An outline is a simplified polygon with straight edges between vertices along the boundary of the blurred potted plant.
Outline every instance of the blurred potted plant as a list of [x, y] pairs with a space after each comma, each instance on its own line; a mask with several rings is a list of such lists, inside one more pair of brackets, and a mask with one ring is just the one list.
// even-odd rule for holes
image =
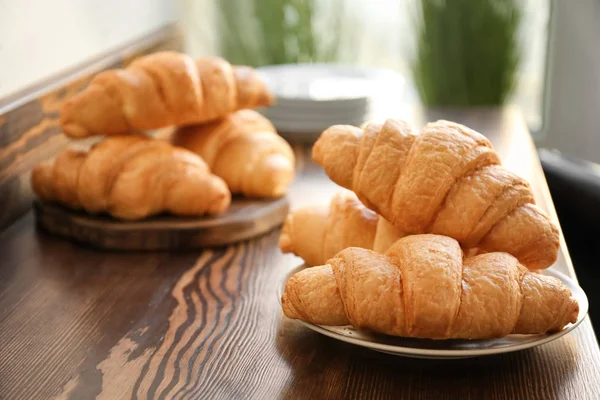
[[338, 60], [343, 16], [343, 0], [332, 0], [325, 9], [315, 0], [219, 0], [218, 4], [220, 51], [223, 56], [234, 63], [255, 66], [307, 62], [330, 62]]
[[419, 0], [417, 18], [417, 52], [412, 64], [414, 81], [423, 104], [433, 106], [464, 106], [501, 105], [505, 103], [515, 85], [520, 58], [520, 50], [517, 36], [522, 16], [522, 11], [517, 0]]

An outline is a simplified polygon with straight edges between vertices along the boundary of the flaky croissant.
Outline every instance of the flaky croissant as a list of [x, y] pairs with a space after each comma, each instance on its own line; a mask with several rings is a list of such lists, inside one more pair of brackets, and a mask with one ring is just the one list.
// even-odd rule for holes
[[546, 268], [556, 261], [559, 245], [559, 232], [556, 226], [534, 203], [533, 193], [525, 180], [503, 168], [488, 139], [463, 125], [445, 121], [428, 123], [418, 135], [406, 122], [389, 119], [383, 124], [368, 124], [364, 129], [341, 125], [333, 126], [323, 132], [313, 148], [313, 159], [319, 163], [334, 182], [355, 192], [364, 204], [384, 217], [400, 230], [411, 234], [432, 233], [453, 237], [467, 248], [477, 247], [487, 251], [504, 251], [516, 256], [522, 264], [531, 269]]
[[316, 324], [335, 326], [352, 325], [357, 328], [397, 336], [439, 339], [459, 338], [466, 339], [480, 339], [501, 337], [511, 334], [538, 334], [559, 330], [578, 319], [579, 306], [568, 288], [558, 279], [529, 271], [520, 265], [517, 259], [507, 253], [488, 253], [465, 259], [457, 241], [441, 235], [414, 235], [400, 239], [384, 254], [360, 248], [346, 248], [323, 266], [305, 269], [293, 275], [287, 282], [282, 299], [283, 310], [286, 316]]
[[231, 196], [226, 185], [221, 179], [211, 174], [208, 167], [200, 157], [184, 149], [175, 147], [166, 142], [155, 140], [143, 135], [110, 136], [95, 145], [88, 151], [70, 148], [59, 155], [54, 162], [42, 163], [33, 169], [31, 179], [34, 192], [44, 201], [56, 202], [74, 209], [82, 208], [91, 213], [106, 212], [119, 219], [133, 220], [164, 212], [186, 216], [198, 216], [206, 214], [220, 214], [229, 207]]
[[252, 197], [278, 197], [283, 195], [294, 177], [294, 154], [289, 144], [279, 136], [270, 121], [257, 112], [250, 110], [242, 110], [208, 124], [184, 126], [176, 130], [171, 137], [172, 143], [190, 150], [200, 155], [208, 164], [213, 172], [225, 180], [232, 193], [241, 194]]
[[201, 123], [219, 118], [236, 110], [269, 105], [273, 102], [272, 93], [252, 68], [243, 66], [232, 66], [226, 61], [217, 57], [204, 57], [194, 61], [190, 56], [175, 52], [159, 52], [137, 59], [124, 69], [108, 70], [95, 76], [88, 87], [68, 100], [61, 110], [61, 125], [65, 134], [76, 139], [96, 135], [120, 134], [138, 130], [149, 130], [174, 125]]
[[389, 223], [361, 203], [353, 192], [342, 190], [332, 198], [330, 205], [310, 206], [301, 208], [292, 212], [287, 216], [282, 229], [279, 242], [280, 249], [285, 253], [293, 253], [302, 258], [310, 266], [323, 265], [340, 251], [348, 247], [358, 247], [383, 252], [403, 235]]

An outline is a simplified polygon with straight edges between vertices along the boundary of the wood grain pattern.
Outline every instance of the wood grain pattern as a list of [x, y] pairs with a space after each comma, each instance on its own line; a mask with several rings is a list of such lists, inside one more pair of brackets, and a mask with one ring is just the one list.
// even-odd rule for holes
[[[146, 253], [121, 253], [101, 252], [36, 232], [31, 213], [0, 235], [0, 399], [278, 399], [523, 399], [566, 399], [597, 400], [600, 392], [600, 352], [589, 319], [569, 335], [537, 348], [510, 354], [463, 360], [417, 360], [386, 355], [326, 338], [283, 316], [275, 294], [284, 276], [302, 261], [291, 255], [284, 255], [277, 249], [278, 231], [236, 245], [205, 251]], [[295, 147], [299, 160], [298, 176], [289, 193], [293, 208], [327, 200], [338, 189], [308, 157], [309, 148]], [[505, 134], [517, 143], [528, 143], [526, 131], [508, 132], [498, 128], [520, 125], [483, 123], [493, 143], [499, 144]], [[530, 147], [520, 162], [523, 169], [538, 163]], [[520, 170], [523, 175], [533, 174], [536, 190], [546, 193], [539, 172]], [[504, 153], [513, 148], [507, 143], [498, 145]], [[460, 114], [449, 114], [447, 119], [459, 119]]]
[[54, 76], [8, 99], [0, 99], [0, 229], [4, 228], [30, 208], [33, 197], [29, 183], [29, 175], [33, 166], [54, 156], [65, 148], [69, 142], [68, 138], [61, 134], [59, 126], [59, 112], [65, 100], [85, 87], [94, 75], [101, 70], [124, 66], [134, 57], [154, 51], [169, 49], [179, 49], [181, 45], [181, 37], [176, 27], [172, 26], [161, 30], [148, 37], [96, 58], [65, 72], [59, 76]]
[[192, 218], [169, 216], [158, 216], [138, 221], [119, 221], [107, 216], [93, 216], [83, 212], [73, 211], [59, 205], [34, 201], [34, 213], [37, 225], [50, 233], [101, 249], [116, 250], [167, 250], [200, 248], [230, 244], [264, 234], [283, 224], [288, 212], [289, 204], [287, 198], [269, 199], [253, 199], [234, 197], [228, 210], [223, 215]]

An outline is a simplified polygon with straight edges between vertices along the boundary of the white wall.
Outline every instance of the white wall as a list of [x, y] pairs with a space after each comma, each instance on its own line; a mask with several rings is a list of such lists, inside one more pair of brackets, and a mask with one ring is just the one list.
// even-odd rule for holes
[[167, 24], [175, 19], [175, 1], [165, 0], [0, 0], [0, 100], [46, 77], [78, 64], [83, 61], [143, 36]]
[[554, 30], [551, 35], [550, 62], [548, 81], [548, 99], [545, 138], [541, 145], [557, 149], [569, 155], [600, 163], [600, 0], [580, 0], [573, 2], [557, 0], [554, 4]]

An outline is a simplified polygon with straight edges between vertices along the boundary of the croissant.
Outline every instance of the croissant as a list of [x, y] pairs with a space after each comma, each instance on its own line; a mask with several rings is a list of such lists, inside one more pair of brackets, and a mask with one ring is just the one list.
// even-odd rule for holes
[[221, 179], [211, 174], [207, 165], [200, 157], [184, 149], [177, 148], [163, 141], [155, 140], [143, 135], [110, 136], [87, 150], [69, 148], [58, 156], [54, 162], [48, 162], [38, 165], [33, 169], [31, 179], [34, 192], [44, 201], [60, 203], [73, 209], [83, 209], [91, 213], [106, 212], [119, 219], [135, 220], [166, 211], [176, 215], [193, 216], [222, 213], [229, 207], [231, 196], [226, 185]]
[[323, 166], [329, 177], [338, 184], [354, 191], [365, 205], [380, 214], [400, 230], [411, 234], [432, 233], [453, 237], [468, 249], [476, 247], [488, 252], [497, 251], [507, 252], [517, 257], [521, 263], [531, 269], [547, 268], [556, 261], [559, 245], [559, 231], [554, 223], [536, 207], [532, 191], [525, 180], [501, 167], [499, 158], [488, 139], [465, 126], [446, 121], [428, 123], [418, 135], [406, 122], [389, 119], [383, 124], [368, 124], [364, 129], [341, 125], [333, 126], [324, 131], [313, 147], [313, 159]]
[[568, 288], [556, 278], [529, 271], [518, 263], [516, 258], [506, 253], [488, 253], [465, 259], [457, 241], [445, 236], [427, 234], [410, 236], [400, 239], [384, 254], [361, 248], [348, 248], [339, 253], [325, 265], [302, 270], [291, 277], [286, 284], [282, 300], [283, 310], [286, 316], [315, 324], [334, 326], [352, 325], [357, 328], [396, 336], [438, 339], [480, 339], [501, 337], [511, 334], [538, 334], [560, 330], [577, 319], [579, 307]]
[[250, 110], [241, 110], [222, 119], [207, 124], [182, 127], [176, 130], [171, 139], [173, 144], [186, 148], [200, 155], [208, 164], [213, 172], [225, 180], [232, 193], [241, 194], [252, 197], [278, 197], [283, 195], [294, 176], [294, 153], [289, 144], [279, 136], [270, 121], [257, 112]]
[[383, 252], [403, 235], [389, 223], [361, 203], [353, 192], [343, 190], [336, 194], [332, 199], [329, 206], [310, 206], [298, 209], [287, 216], [282, 229], [279, 241], [280, 250], [285, 253], [291, 252], [304, 259], [307, 264], [311, 266], [324, 264], [342, 250], [349, 247], [358, 247]]
[[226, 61], [217, 57], [203, 57], [195, 62], [190, 56], [175, 52], [159, 52], [137, 59], [125, 69], [108, 70], [95, 76], [88, 87], [68, 100], [62, 108], [60, 122], [65, 134], [76, 139], [96, 135], [109, 135], [125, 133], [130, 131], [155, 129], [167, 126], [206, 122], [220, 117], [239, 109], [270, 105], [273, 101], [273, 95], [252, 68], [243, 66], [232, 66]]

